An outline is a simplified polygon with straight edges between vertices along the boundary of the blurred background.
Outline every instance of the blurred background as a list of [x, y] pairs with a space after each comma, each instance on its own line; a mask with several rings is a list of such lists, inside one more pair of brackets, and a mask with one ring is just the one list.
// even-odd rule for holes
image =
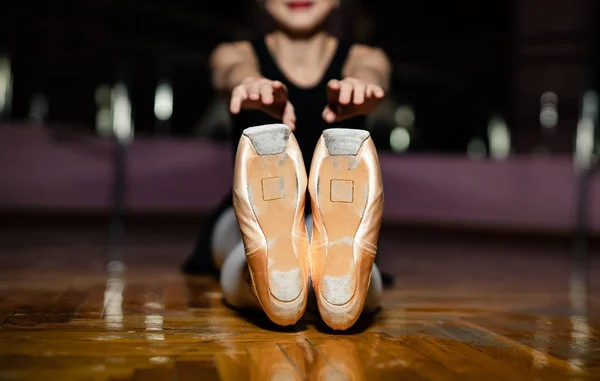
[[[117, 371], [120, 379], [163, 379], [144, 367], [179, 362], [178, 371], [209, 376], [215, 367], [250, 373], [250, 362], [224, 361], [234, 350], [251, 359], [247, 347], [271, 348], [294, 365], [279, 343], [287, 334], [271, 334], [223, 307], [218, 282], [210, 278], [181, 276], [180, 269], [192, 251], [204, 223], [232, 186], [229, 107], [211, 89], [208, 58], [217, 44], [256, 36], [269, 31], [269, 20], [255, 1], [111, 0], [4, 1], [0, 5], [0, 330], [0, 379], [61, 379]], [[322, 348], [319, 335], [309, 351], [354, 361], [345, 347], [360, 346], [360, 358], [376, 371], [406, 368], [408, 378], [479, 377], [490, 372], [510, 380], [522, 373], [529, 379], [554, 379], [574, 368], [568, 379], [591, 379], [598, 374], [600, 301], [600, 176], [595, 172], [598, 150], [597, 52], [600, 48], [598, 0], [433, 1], [343, 0], [328, 25], [335, 35], [384, 48], [393, 63], [392, 90], [367, 122], [379, 153], [385, 193], [384, 217], [376, 261], [393, 287], [384, 294], [382, 311], [374, 329], [355, 339], [336, 334], [329, 350]], [[311, 355], [306, 369], [320, 365]], [[269, 366], [278, 356], [262, 355]], [[177, 376], [159, 372], [171, 381]]]
[[[50, 1], [42, 3], [26, 1], [4, 3], [0, 18], [0, 210], [10, 222], [15, 216], [104, 215], [113, 208], [116, 173], [113, 131], [128, 142], [124, 165], [125, 190], [124, 207], [130, 214], [203, 216], [215, 206], [231, 184], [228, 106], [211, 90], [208, 63], [209, 54], [218, 43], [253, 37], [268, 30], [269, 21], [253, 0], [213, 1]], [[369, 128], [379, 149], [386, 188], [386, 221], [401, 224], [539, 231], [568, 234], [573, 227], [577, 184], [574, 158], [577, 129], [584, 90], [595, 86], [596, 3], [581, 0], [567, 1], [517, 0], [502, 2], [397, 2], [345, 0], [329, 24], [334, 34], [384, 48], [394, 66], [393, 86], [387, 99], [369, 119]], [[600, 233], [600, 200], [588, 204], [592, 232]], [[592, 199], [600, 198], [598, 179], [592, 179]]]

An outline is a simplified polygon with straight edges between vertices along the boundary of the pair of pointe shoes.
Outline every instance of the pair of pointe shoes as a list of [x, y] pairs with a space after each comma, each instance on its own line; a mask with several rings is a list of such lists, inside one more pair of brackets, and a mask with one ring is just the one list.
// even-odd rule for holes
[[[308, 181], [301, 152], [294, 136], [287, 125], [275, 124], [248, 128], [244, 131], [239, 143], [235, 165], [233, 191], [233, 203], [245, 248], [252, 289], [262, 309], [273, 322], [282, 326], [294, 325], [301, 317], [306, 309], [310, 277], [313, 284], [320, 315], [328, 326], [336, 330], [347, 330], [357, 321], [364, 307], [375, 257], [383, 207], [383, 189], [377, 153], [369, 133], [363, 130], [331, 129], [324, 131], [316, 147]], [[309, 190], [313, 221], [312, 240], [307, 234], [304, 217], [307, 185]]]

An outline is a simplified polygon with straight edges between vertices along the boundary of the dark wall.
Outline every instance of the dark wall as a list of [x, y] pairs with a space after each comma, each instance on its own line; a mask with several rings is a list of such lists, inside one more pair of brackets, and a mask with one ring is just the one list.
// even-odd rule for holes
[[[411, 147], [414, 151], [464, 153], [469, 140], [478, 136], [485, 138], [488, 119], [492, 113], [501, 113], [510, 125], [516, 151], [526, 153], [541, 143], [557, 153], [572, 150], [572, 139], [582, 87], [585, 57], [589, 52], [589, 4], [583, 0], [566, 2], [531, 0], [485, 3], [472, 0], [460, 2], [363, 2], [347, 0], [333, 27], [340, 34], [381, 46], [388, 52], [395, 69], [392, 96], [401, 103], [411, 104], [416, 109], [416, 130]], [[252, 26], [266, 24], [259, 8], [251, 1], [204, 2], [130, 1], [121, 2], [96, 0], [83, 2], [67, 1], [37, 5], [30, 1], [12, 2], [0, 16], [0, 26], [7, 36], [1, 45], [11, 51], [14, 65], [14, 92], [13, 119], [26, 119], [32, 95], [42, 91], [49, 99], [49, 121], [82, 125], [93, 131], [95, 120], [94, 91], [99, 84], [125, 79], [131, 86], [137, 134], [154, 132], [153, 91], [158, 79], [166, 75], [173, 83], [175, 96], [172, 132], [177, 135], [188, 135], [213, 97], [206, 64], [211, 50], [221, 41], [240, 39], [252, 34]], [[560, 98], [558, 127], [550, 131], [542, 130], [539, 123], [540, 97], [544, 91], [555, 91]]]
[[[533, 147], [543, 145], [553, 152], [572, 152], [582, 93], [589, 82], [586, 78], [589, 59], [592, 49], [590, 45], [591, 29], [593, 22], [595, 3], [584, 0], [562, 1], [520, 0], [517, 4], [517, 16], [514, 32], [514, 80], [513, 87], [516, 129], [514, 139], [514, 144], [520, 152], [530, 152]], [[540, 98], [543, 93], [549, 91], [556, 93], [559, 99], [558, 108], [559, 119], [555, 129], [542, 129], [539, 122]]]

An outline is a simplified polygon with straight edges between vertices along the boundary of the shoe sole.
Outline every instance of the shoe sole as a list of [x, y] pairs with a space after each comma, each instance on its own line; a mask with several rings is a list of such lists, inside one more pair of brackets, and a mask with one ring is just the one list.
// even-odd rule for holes
[[[352, 301], [357, 294], [366, 296], [367, 290], [357, 290], [357, 276], [355, 266], [355, 237], [362, 221], [367, 202], [369, 189], [369, 170], [359, 155], [360, 150], [366, 140], [370, 138], [370, 134], [365, 130], [331, 129], [323, 132], [324, 143], [329, 155], [324, 158], [319, 169], [317, 195], [318, 202], [327, 238], [327, 253], [321, 275], [321, 291], [323, 306], [338, 310]], [[349, 315], [347, 319], [354, 320]]]
[[[243, 133], [250, 141], [258, 154], [246, 163], [248, 178], [248, 189], [249, 201], [267, 243], [268, 275], [259, 279], [253, 278], [253, 282], [267, 281], [271, 296], [277, 300], [278, 308], [285, 310], [287, 304], [292, 309], [298, 305], [297, 301], [303, 294], [304, 285], [302, 268], [295, 252], [292, 238], [295, 215], [298, 207], [299, 191], [298, 175], [294, 162], [287, 152], [290, 130], [288, 126], [280, 124], [247, 128]], [[280, 325], [287, 325], [295, 323], [270, 316], [271, 320]], [[252, 269], [254, 274], [261, 274], [265, 269]], [[298, 311], [289, 311], [295, 315]]]

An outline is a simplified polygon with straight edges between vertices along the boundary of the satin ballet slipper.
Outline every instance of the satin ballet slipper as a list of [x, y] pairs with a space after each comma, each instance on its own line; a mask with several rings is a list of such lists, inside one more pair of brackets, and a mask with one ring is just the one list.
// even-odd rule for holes
[[264, 312], [275, 323], [282, 326], [294, 325], [302, 316], [307, 304], [309, 270], [308, 259], [308, 239], [304, 219], [307, 178], [302, 156], [295, 137], [288, 126], [281, 124], [274, 124], [247, 128], [242, 134], [238, 147], [235, 163], [233, 189], [233, 199], [234, 209], [242, 235], [251, 282], [251, 288]]
[[336, 330], [345, 330], [354, 325], [363, 310], [369, 287], [372, 269], [375, 258], [384, 205], [383, 188], [378, 156], [373, 142], [368, 131], [337, 128], [325, 130], [317, 144], [310, 169], [309, 188], [313, 220], [313, 228], [310, 253], [311, 276], [320, 315], [328, 326]]

